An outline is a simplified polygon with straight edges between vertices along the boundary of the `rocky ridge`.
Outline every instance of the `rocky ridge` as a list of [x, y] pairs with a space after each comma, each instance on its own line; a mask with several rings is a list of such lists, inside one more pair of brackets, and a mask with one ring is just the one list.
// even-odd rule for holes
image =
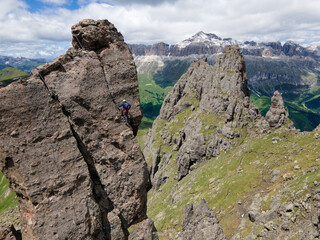
[[[319, 154], [320, 150], [319, 127], [312, 132], [302, 133], [293, 128], [283, 104], [283, 100], [280, 92], [275, 92], [267, 118], [262, 117], [256, 107], [250, 102], [244, 58], [237, 46], [227, 46], [223, 55], [217, 57], [215, 65], [211, 66], [204, 60], [194, 62], [176, 84], [166, 98], [161, 109], [159, 117], [155, 121], [151, 130], [146, 137], [144, 152], [147, 162], [152, 186], [148, 201], [148, 215], [154, 219], [160, 236], [171, 238], [182, 236], [186, 231], [206, 234], [212, 230], [197, 230], [195, 221], [187, 227], [186, 221], [180, 219], [186, 203], [197, 203], [203, 197], [217, 215], [227, 239], [288, 239], [296, 237], [303, 239], [311, 239], [319, 237], [319, 202], [318, 198], [319, 174]], [[199, 239], [205, 239], [202, 235]]]
[[[148, 175], [145, 161], [135, 137], [142, 116], [139, 105], [139, 96], [136, 69], [131, 53], [122, 36], [112, 24], [106, 20], [83, 20], [72, 27], [72, 48], [52, 62], [38, 67], [24, 83], [14, 83], [3, 89], [0, 94], [0, 140], [0, 168], [10, 182], [10, 186], [17, 194], [19, 205], [21, 230], [23, 239], [127, 239], [129, 234], [127, 227], [146, 218], [146, 206]], [[116, 104], [124, 98], [132, 104], [130, 127], [122, 118]]]

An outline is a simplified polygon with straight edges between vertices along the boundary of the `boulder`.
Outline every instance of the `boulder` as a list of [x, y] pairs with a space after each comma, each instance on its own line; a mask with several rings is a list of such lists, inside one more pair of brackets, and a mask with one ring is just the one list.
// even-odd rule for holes
[[187, 240], [222, 240], [226, 239], [224, 233], [220, 224], [215, 214], [208, 206], [205, 200], [201, 199], [199, 204], [196, 208], [193, 204], [187, 204], [184, 211], [182, 223], [181, 228], [181, 233], [182, 239]]
[[133, 227], [130, 235], [129, 236], [129, 240], [157, 240], [159, 239], [157, 231], [154, 225], [154, 221], [148, 218]]

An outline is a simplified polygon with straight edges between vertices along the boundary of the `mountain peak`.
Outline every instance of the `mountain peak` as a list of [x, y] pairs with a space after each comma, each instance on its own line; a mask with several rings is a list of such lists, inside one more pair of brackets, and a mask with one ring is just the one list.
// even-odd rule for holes
[[198, 39], [196, 38], [200, 39], [199, 38], [204, 40], [208, 40], [210, 41], [212, 39], [222, 40], [223, 39], [218, 36], [212, 33], [206, 33], [202, 31], [199, 31], [199, 32], [192, 36], [190, 39]]
[[211, 33], [206, 33], [202, 31], [200, 31], [197, 33], [189, 38], [184, 40], [176, 45], [177, 46], [180, 48], [184, 48], [192, 44], [202, 44], [204, 43], [207, 47], [216, 46], [224, 46], [232, 44], [232, 40], [231, 38], [227, 38], [223, 39], [215, 34]]
[[298, 45], [298, 44], [291, 40], [289, 40], [285, 42], [285, 45]]

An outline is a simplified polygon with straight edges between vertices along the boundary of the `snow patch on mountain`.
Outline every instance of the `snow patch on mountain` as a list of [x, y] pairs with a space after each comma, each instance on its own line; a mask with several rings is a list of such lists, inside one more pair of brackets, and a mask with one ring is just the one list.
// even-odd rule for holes
[[204, 43], [206, 47], [215, 46], [224, 46], [232, 44], [233, 44], [237, 43], [230, 38], [227, 38], [223, 39], [214, 34], [209, 33], [205, 33], [202, 31], [201, 31], [196, 34], [192, 36], [192, 37], [182, 41], [182, 42], [175, 44], [177, 46], [181, 49], [186, 47], [192, 44]]
[[316, 43], [312, 43], [310, 46], [306, 46], [307, 49], [311, 51], [316, 51], [320, 52], [320, 42], [314, 42]]

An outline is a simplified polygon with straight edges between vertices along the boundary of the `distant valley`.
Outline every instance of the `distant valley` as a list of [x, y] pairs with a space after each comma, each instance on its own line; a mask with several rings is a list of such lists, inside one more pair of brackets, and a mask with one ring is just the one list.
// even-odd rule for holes
[[3, 68], [5, 69], [0, 70], [0, 88], [1, 86], [3, 87], [11, 83], [21, 77], [27, 77], [28, 75], [28, 73], [15, 68], [9, 67]]

